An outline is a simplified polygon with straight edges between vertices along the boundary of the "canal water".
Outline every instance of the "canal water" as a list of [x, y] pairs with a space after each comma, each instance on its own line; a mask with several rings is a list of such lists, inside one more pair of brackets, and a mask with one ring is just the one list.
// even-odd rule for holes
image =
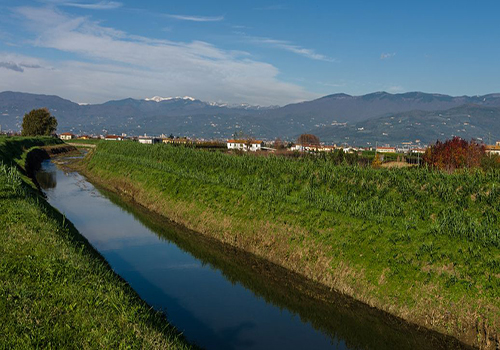
[[114, 194], [98, 189], [77, 173], [63, 171], [52, 162], [45, 161], [36, 176], [50, 204], [62, 212], [104, 257], [115, 271], [126, 280], [143, 299], [155, 308], [165, 312], [169, 320], [191, 342], [208, 349], [455, 349], [463, 346], [454, 340], [435, 333], [417, 329], [362, 304], [353, 301], [277, 266], [183, 228], [138, 206], [122, 201]]

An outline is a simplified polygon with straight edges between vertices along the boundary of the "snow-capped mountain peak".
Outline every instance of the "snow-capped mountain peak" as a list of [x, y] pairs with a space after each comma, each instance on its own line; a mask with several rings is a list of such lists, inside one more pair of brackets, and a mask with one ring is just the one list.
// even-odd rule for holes
[[179, 96], [175, 97], [165, 97], [155, 96], [151, 98], [145, 98], [146, 101], [150, 101], [159, 102], [171, 100], [181, 100], [179, 99], [186, 100], [195, 101], [196, 99], [192, 97], [188, 96], [180, 97]]

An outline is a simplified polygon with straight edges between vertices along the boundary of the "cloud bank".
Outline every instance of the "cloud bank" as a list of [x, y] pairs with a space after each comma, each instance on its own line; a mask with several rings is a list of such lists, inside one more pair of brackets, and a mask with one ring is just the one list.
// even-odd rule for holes
[[395, 56], [397, 54], [395, 53], [382, 53], [380, 57], [381, 60], [384, 60], [389, 59]]
[[113, 1], [99, 1], [101, 2], [93, 3], [85, 3], [67, 2], [63, 2], [58, 4], [62, 6], [81, 8], [83, 9], [102, 10], [107, 10], [120, 8], [123, 4], [119, 2]]
[[224, 17], [222, 16], [213, 17], [197, 16], [182, 15], [166, 14], [167, 17], [179, 20], [189, 21], [198, 22], [215, 22], [224, 20]]
[[283, 49], [290, 52], [303, 56], [310, 59], [331, 62], [335, 62], [336, 60], [332, 58], [326, 56], [315, 52], [314, 50], [301, 47], [287, 41], [268, 38], [256, 37], [251, 37], [250, 40], [257, 43], [269, 45], [273, 47]]
[[[141, 98], [148, 96], [190, 95], [205, 100], [235, 103], [244, 102], [263, 105], [282, 104], [314, 98], [316, 94], [308, 93], [300, 86], [280, 81], [278, 69], [270, 64], [251, 59], [248, 54], [220, 49], [209, 43], [201, 41], [183, 42], [153, 39], [137, 36], [102, 25], [86, 17], [72, 16], [53, 7], [22, 7], [14, 9], [16, 16], [22, 21], [24, 29], [32, 33], [31, 46], [67, 53], [73, 59], [59, 60], [49, 60], [0, 52], [0, 62], [4, 63], [0, 72], [0, 90], [18, 90], [39, 93], [51, 93], [80, 102], [100, 102], [111, 99], [128, 97]], [[16, 69], [21, 62], [51, 69]]]

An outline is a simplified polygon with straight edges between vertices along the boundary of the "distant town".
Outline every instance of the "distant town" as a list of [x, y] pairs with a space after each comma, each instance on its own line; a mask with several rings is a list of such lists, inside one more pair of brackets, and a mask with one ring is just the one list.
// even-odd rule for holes
[[[271, 141], [267, 140], [264, 141], [252, 138], [238, 138], [223, 140], [216, 139], [212, 140], [202, 139], [197, 139], [163, 134], [159, 136], [130, 136], [125, 134], [117, 135], [112, 134], [104, 135], [78, 135], [68, 132], [63, 132], [57, 136], [63, 140], [68, 141], [76, 139], [81, 140], [93, 140], [122, 141], [129, 140], [138, 142], [142, 144], [155, 144], [160, 143], [182, 145], [196, 145], [200, 147], [226, 148], [230, 150], [256, 152], [274, 152], [278, 150], [286, 150], [294, 152], [332, 152], [336, 150], [341, 150], [346, 153], [351, 153], [369, 151], [380, 153], [388, 153], [412, 155], [424, 154], [427, 147], [418, 141], [414, 142], [404, 142], [397, 145], [383, 144], [370, 147], [362, 147], [354, 146], [344, 143], [341, 145], [334, 144], [330, 145], [319, 142], [295, 142], [276, 140]], [[493, 145], [485, 145], [485, 152], [489, 154], [496, 154], [500, 155], [500, 140]]]

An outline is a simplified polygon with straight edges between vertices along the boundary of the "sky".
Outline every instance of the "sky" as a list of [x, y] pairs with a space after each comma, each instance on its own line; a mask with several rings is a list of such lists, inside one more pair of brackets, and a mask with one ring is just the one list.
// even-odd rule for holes
[[500, 1], [332, 1], [211, 1], [207, 0], [175, 1], [147, 0], [140, 1], [76, 0], [0, 0], [0, 91], [6, 90], [57, 95], [80, 103], [101, 103], [112, 99], [181, 96], [190, 96], [206, 101], [268, 105], [280, 105], [312, 99], [335, 93], [358, 95], [379, 91], [394, 93], [418, 91], [455, 95], [480, 95], [500, 92]]

